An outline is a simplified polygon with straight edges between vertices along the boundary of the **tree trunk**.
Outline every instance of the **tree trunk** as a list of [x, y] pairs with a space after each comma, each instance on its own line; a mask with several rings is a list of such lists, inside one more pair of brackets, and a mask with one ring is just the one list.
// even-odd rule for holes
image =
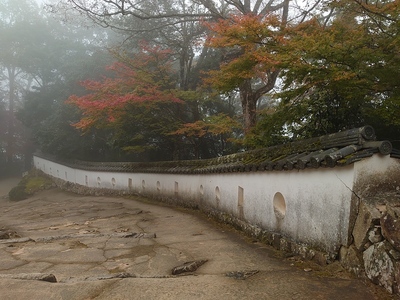
[[14, 135], [15, 131], [14, 117], [15, 103], [15, 68], [8, 68], [9, 86], [9, 95], [8, 112], [7, 129], [8, 127], [7, 133], [7, 137], [6, 158], [7, 165], [11, 165], [13, 161], [15, 144], [15, 139]]
[[244, 130], [246, 134], [256, 125], [256, 106], [258, 98], [255, 95], [252, 90], [250, 80], [247, 80], [241, 85], [240, 90], [240, 94], [241, 102], [243, 113], [244, 126]]

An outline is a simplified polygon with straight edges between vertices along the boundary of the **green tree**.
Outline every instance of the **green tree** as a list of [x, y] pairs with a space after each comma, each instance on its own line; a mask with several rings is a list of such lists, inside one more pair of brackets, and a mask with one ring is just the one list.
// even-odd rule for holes
[[29, 54], [30, 49], [35, 48], [36, 42], [30, 34], [32, 28], [36, 27], [40, 22], [40, 18], [38, 8], [34, 3], [26, 0], [20, 1], [14, 1], [7, 0], [0, 2], [0, 40], [2, 41], [0, 45], [0, 77], [4, 91], [5, 104], [6, 114], [5, 112], [6, 124], [4, 126], [6, 132], [3, 142], [5, 150], [5, 163], [8, 170], [18, 169], [12, 165], [18, 161], [21, 153], [20, 149], [22, 132], [19, 129], [19, 125], [15, 117], [15, 113], [22, 95], [23, 91], [29, 88], [30, 80], [26, 77], [31, 61]]
[[58, 51], [59, 60], [57, 64], [53, 64], [53, 81], [27, 92], [24, 97], [23, 106], [17, 111], [17, 116], [30, 131], [32, 140], [39, 149], [47, 153], [62, 157], [86, 159], [97, 159], [103, 158], [114, 159], [112, 151], [107, 141], [108, 134], [94, 129], [89, 136], [82, 136], [80, 132], [70, 125], [79, 121], [80, 112], [64, 103], [71, 93], [80, 94], [85, 93], [84, 89], [79, 85], [79, 81], [89, 78], [99, 78], [105, 75], [104, 66], [110, 59], [108, 53], [100, 50], [89, 54], [82, 45], [73, 42], [69, 44], [65, 41], [63, 51]]
[[[82, 95], [85, 91], [77, 82], [90, 78], [94, 79], [107, 74], [104, 68], [112, 59], [106, 48], [112, 37], [109, 32], [101, 47], [97, 37], [104, 35], [104, 31], [94, 27], [84, 28], [75, 15], [76, 24], [65, 23], [50, 16], [42, 15], [39, 21], [26, 29], [34, 43], [30, 44], [31, 48], [26, 53], [27, 63], [21, 73], [21, 79], [28, 83], [21, 99], [17, 114], [18, 118], [29, 130], [30, 137], [26, 137], [27, 141], [33, 142], [35, 146], [48, 153], [64, 157], [72, 157], [84, 159], [93, 158], [97, 159], [101, 156], [112, 157], [113, 153], [107, 139], [109, 134], [98, 131], [93, 131], [90, 137], [82, 137], [80, 132], [74, 129], [71, 124], [77, 122], [80, 116], [80, 112], [64, 104], [64, 101], [73, 93]], [[26, 155], [27, 158], [31, 156], [31, 152]]]
[[282, 71], [282, 91], [279, 95], [279, 104], [260, 116], [260, 123], [249, 141], [253, 146], [262, 139], [256, 136], [262, 134], [265, 140], [259, 144], [272, 144], [277, 135], [295, 138], [307, 137], [330, 133], [367, 124], [373, 125], [381, 138], [396, 140], [399, 132], [399, 84], [397, 80], [400, 68], [398, 55], [399, 47], [399, 7], [397, 2], [360, 4], [354, 1], [343, 1], [339, 3], [333, 2], [331, 7], [334, 12], [328, 22], [315, 18], [296, 26], [287, 27], [286, 43], [279, 51], [279, 66]]

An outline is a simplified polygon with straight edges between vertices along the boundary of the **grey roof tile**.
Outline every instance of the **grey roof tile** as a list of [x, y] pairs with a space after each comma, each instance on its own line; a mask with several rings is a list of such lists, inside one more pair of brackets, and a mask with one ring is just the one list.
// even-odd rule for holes
[[139, 173], [168, 173], [191, 174], [200, 174], [234, 172], [279, 171], [298, 169], [326, 167], [334, 167], [348, 165], [378, 153], [400, 159], [400, 151], [392, 148], [390, 141], [376, 141], [375, 130], [370, 125], [314, 138], [296, 141], [272, 147], [233, 154], [212, 159], [200, 160], [172, 161], [152, 162], [148, 163], [142, 162], [110, 162], [66, 161], [56, 160], [50, 156], [38, 153], [37, 156], [59, 162], [74, 168], [93, 171], [105, 171]]

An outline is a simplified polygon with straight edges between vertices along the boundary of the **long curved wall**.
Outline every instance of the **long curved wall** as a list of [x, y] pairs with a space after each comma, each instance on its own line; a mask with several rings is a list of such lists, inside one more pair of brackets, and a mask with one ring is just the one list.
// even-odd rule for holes
[[198, 207], [205, 210], [213, 210], [230, 216], [255, 228], [279, 234], [296, 243], [302, 243], [319, 250], [336, 255], [341, 245], [347, 245], [349, 240], [349, 227], [352, 208], [352, 190], [354, 175], [354, 165], [332, 168], [325, 168], [287, 171], [202, 174], [180, 174], [108, 172], [90, 171], [71, 167], [35, 155], [34, 160], [34, 167], [57, 179], [91, 189], [105, 189], [145, 195], [152, 197], [172, 199], [182, 204]]

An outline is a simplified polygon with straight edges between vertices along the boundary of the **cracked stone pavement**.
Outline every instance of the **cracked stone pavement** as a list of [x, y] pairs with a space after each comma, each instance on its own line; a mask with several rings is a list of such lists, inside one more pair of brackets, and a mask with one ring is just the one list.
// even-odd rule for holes
[[[140, 198], [95, 197], [75, 195], [55, 189], [44, 191], [26, 200], [14, 202], [8, 200], [5, 193], [4, 182], [0, 181], [0, 227], [15, 232], [14, 240], [0, 240], [0, 299], [204, 299], [383, 299], [372, 286], [350, 277], [320, 277], [315, 271], [305, 272], [304, 268], [295, 266], [290, 260], [281, 258], [268, 246], [248, 239], [224, 226], [220, 226], [199, 213], [176, 209]], [[193, 273], [176, 276], [171, 276], [171, 269], [186, 262], [204, 259], [209, 260]], [[25, 280], [20, 278], [21, 274], [52, 274], [57, 278], [57, 283], [35, 280]], [[239, 280], [225, 275], [229, 272], [259, 270], [246, 280]], [[126, 278], [112, 278], [127, 273], [133, 276]], [[146, 233], [138, 236], [134, 233]]]

